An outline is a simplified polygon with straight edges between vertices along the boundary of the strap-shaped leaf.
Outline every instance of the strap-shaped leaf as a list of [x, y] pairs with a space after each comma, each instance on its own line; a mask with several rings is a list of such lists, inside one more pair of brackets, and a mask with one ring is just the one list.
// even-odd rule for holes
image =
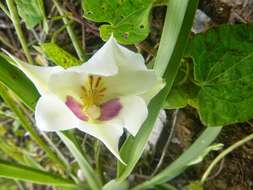
[[203, 154], [206, 150], [209, 145], [210, 145], [220, 132], [222, 128], [223, 127], [209, 127], [205, 129], [205, 130], [195, 142], [191, 145], [189, 149], [188, 149], [176, 160], [162, 171], [150, 180], [138, 185], [134, 188], [131, 190], [145, 190], [150, 188], [156, 185], [164, 183], [170, 180], [179, 175], [182, 171], [188, 167], [189, 163], [190, 163], [196, 159], [199, 155]]
[[148, 118], [145, 122], [135, 138], [131, 137], [126, 141], [121, 149], [121, 154], [122, 158], [127, 164], [125, 167], [122, 163], [118, 163], [118, 177], [120, 181], [126, 179], [131, 172], [137, 162], [141, 156], [150, 134], [153, 128], [155, 121], [160, 110], [171, 88], [176, 77], [177, 72], [180, 65], [180, 61], [183, 54], [187, 39], [191, 28], [196, 9], [198, 4], [198, 0], [169, 0], [167, 8], [167, 13], [163, 32], [155, 64], [155, 69], [159, 75], [163, 75], [166, 82], [165, 88], [153, 99], [149, 105], [149, 114]]
[[19, 165], [0, 160], [0, 176], [3, 177], [11, 179], [28, 181], [33, 183], [50, 185], [57, 186], [63, 186], [72, 187], [76, 186], [74, 182], [70, 180], [61, 178], [59, 176], [53, 175], [49, 173], [35, 169], [21, 165]]
[[0, 55], [0, 81], [3, 83], [15, 93], [29, 108], [33, 109], [35, 106], [37, 101], [40, 96], [38, 92], [32, 82], [26, 77], [22, 71], [21, 71], [15, 66], [11, 64], [2, 57]]

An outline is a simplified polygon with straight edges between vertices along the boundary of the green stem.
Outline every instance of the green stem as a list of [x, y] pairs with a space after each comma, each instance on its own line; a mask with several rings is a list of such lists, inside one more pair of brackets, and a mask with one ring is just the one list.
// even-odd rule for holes
[[81, 169], [81, 170], [85, 177], [87, 182], [91, 189], [92, 190], [101, 190], [102, 184], [100, 180], [87, 160], [82, 151], [81, 148], [75, 138], [73, 131], [68, 131], [62, 132], [58, 131], [57, 133], [58, 135], [61, 139], [72, 154], [78, 163]]
[[20, 20], [18, 14], [17, 9], [14, 4], [13, 0], [6, 0], [7, 5], [10, 13], [10, 17], [13, 23], [18, 37], [25, 54], [27, 59], [30, 64], [34, 63], [33, 62], [31, 55], [28, 48], [27, 43], [25, 38], [20, 24]]
[[101, 144], [99, 140], [98, 139], [95, 143], [95, 149], [94, 147], [95, 153], [95, 158], [96, 166], [96, 170], [97, 176], [101, 179], [99, 180], [103, 182], [104, 181], [102, 169], [101, 160], [100, 158], [101, 156], [100, 152], [101, 154]]
[[11, 18], [9, 11], [8, 11], [2, 2], [0, 2], [0, 7], [5, 14], [10, 18]]
[[78, 56], [81, 61], [85, 61], [87, 57], [83, 49], [82, 50], [81, 44], [78, 39], [73, 29], [72, 25], [69, 24], [70, 21], [66, 18], [64, 13], [57, 0], [53, 0], [53, 2], [55, 5], [57, 9], [61, 16], [63, 16], [62, 21], [63, 19], [64, 24], [68, 25], [67, 26], [67, 31], [71, 40], [76, 51]]
[[253, 139], [253, 134], [251, 134], [241, 140], [230, 146], [222, 152], [214, 159], [205, 172], [201, 179], [201, 182], [204, 183], [212, 170], [216, 164], [224, 158], [224, 157], [235, 149], [239, 147], [249, 141]]
[[46, 152], [49, 157], [61, 166], [65, 167], [64, 163], [60, 160], [57, 156], [48, 146], [33, 129], [33, 128], [29, 121], [24, 114], [19, 108], [16, 103], [12, 98], [9, 93], [8, 89], [5, 87], [0, 83], [0, 95], [8, 105], [14, 113], [15, 113], [22, 125], [29, 133], [35, 142], [37, 142], [40, 147]]

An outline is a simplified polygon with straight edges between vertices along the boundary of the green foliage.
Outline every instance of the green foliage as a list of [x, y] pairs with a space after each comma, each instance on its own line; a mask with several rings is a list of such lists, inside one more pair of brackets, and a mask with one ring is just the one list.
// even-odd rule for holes
[[40, 46], [45, 54], [47, 58], [57, 65], [61, 66], [65, 68], [67, 68], [73, 66], [77, 66], [81, 64], [81, 61], [80, 61], [69, 53], [54, 43], [44, 43], [40, 45]]
[[159, 49], [157, 55], [155, 63], [155, 69], [158, 74], [164, 77], [166, 84], [164, 88], [150, 103], [148, 108], [149, 110], [149, 114], [147, 119], [135, 137], [129, 137], [123, 145], [120, 151], [122, 159], [128, 164], [126, 166], [118, 162], [118, 175], [119, 181], [125, 180], [130, 174], [137, 162], [141, 156], [149, 137], [152, 130], [158, 114], [162, 106], [163, 105], [176, 77], [177, 72], [179, 68], [181, 59], [184, 51], [185, 45], [185, 41], [187, 40], [198, 3], [198, 0], [179, 0], [175, 1], [173, 0], [168, 2], [166, 16], [164, 28]]
[[129, 186], [129, 185], [128, 181], [118, 182], [116, 180], [112, 180], [106, 184], [103, 188], [103, 190], [128, 190]]
[[189, 163], [191, 163], [196, 160], [199, 156], [203, 154], [203, 153], [207, 148], [214, 140], [218, 135], [223, 127], [208, 127], [188, 149], [176, 160], [168, 166], [162, 171], [151, 179], [141, 184], [136, 186], [133, 190], [145, 190], [154, 186], [160, 184], [164, 183], [174, 178], [179, 175], [182, 171], [188, 167]]
[[212, 29], [205, 33], [199, 34], [193, 37], [190, 42], [187, 49], [186, 55], [193, 58], [194, 66], [194, 77], [190, 76], [186, 82], [180, 85], [174, 85], [173, 89], [168, 97], [164, 107], [169, 109], [185, 107], [188, 104], [198, 109], [202, 122], [206, 125], [211, 126], [228, 125], [233, 123], [246, 121], [253, 117], [253, 112], [252, 108], [253, 102], [253, 45], [253, 35], [251, 31], [253, 30], [253, 25], [244, 25], [223, 25], [217, 28]]
[[25, 22], [27, 27], [30, 29], [31, 29], [45, 19], [44, 9], [43, 2], [42, 0], [15, 0], [19, 14]]
[[191, 182], [186, 188], [188, 190], [203, 190], [203, 184], [199, 181], [193, 181], [195, 182]]
[[16, 183], [15, 182], [15, 181], [7, 179], [0, 179], [0, 190], [17, 190], [18, 188]]
[[223, 26], [213, 29], [204, 34], [200, 34], [193, 38], [189, 46], [189, 55], [193, 56], [194, 64], [194, 73], [195, 79], [200, 85], [201, 89], [198, 95], [199, 109], [200, 116], [203, 123], [209, 126], [226, 125], [238, 122], [243, 122], [253, 117], [253, 111], [252, 107], [253, 103], [253, 53], [253, 25], [236, 25], [232, 26], [224, 25]]
[[91, 189], [96, 190], [100, 190], [102, 185], [101, 186], [101, 182], [91, 166], [90, 166], [81, 149], [80, 146], [76, 140], [74, 135], [73, 132], [74, 131], [67, 131], [65, 132], [57, 132], [58, 135], [64, 143], [68, 148], [77, 161], [80, 167], [82, 172], [86, 178], [87, 182], [91, 188]]
[[25, 76], [25, 74], [13, 65], [12, 65], [2, 57], [0, 55], [0, 81], [10, 88], [27, 106], [31, 108], [35, 107], [37, 101], [39, 97], [40, 96], [38, 92], [31, 81]]
[[68, 186], [70, 187], [75, 186], [74, 182], [73, 182], [70, 180], [64, 179], [46, 172], [45, 172], [28, 167], [22, 165], [18, 165], [4, 161], [0, 160], [0, 177], [3, 177], [11, 179], [22, 180], [28, 181], [39, 184], [45, 184], [57, 186]]
[[100, 35], [103, 40], [107, 40], [113, 32], [114, 37], [122, 44], [133, 44], [139, 42], [143, 40], [148, 36], [149, 32], [149, 14], [152, 7], [153, 0], [83, 0], [84, 17], [90, 20], [97, 22], [104, 22], [109, 24], [104, 24], [100, 26]]
[[200, 87], [198, 86], [192, 82], [193, 77], [192, 74], [192, 64], [191, 64], [187, 62], [183, 62], [181, 67], [178, 73], [172, 89], [168, 96], [166, 101], [163, 106], [166, 109], [175, 109], [182, 108], [188, 105], [190, 105], [196, 108], [198, 107], [197, 95], [199, 91]]

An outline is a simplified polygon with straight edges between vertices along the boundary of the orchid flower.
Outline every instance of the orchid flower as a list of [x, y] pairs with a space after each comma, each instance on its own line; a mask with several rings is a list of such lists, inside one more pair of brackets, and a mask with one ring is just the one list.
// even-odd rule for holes
[[161, 90], [164, 85], [160, 77], [157, 77], [154, 71], [146, 68], [143, 57], [139, 54], [135, 53], [120, 45], [116, 41], [112, 36], [87, 62], [79, 66], [72, 67], [65, 69], [59, 66], [40, 66], [30, 65], [19, 60], [12, 56], [17, 64], [18, 68], [24, 72], [34, 84], [38, 90], [41, 96], [37, 103], [35, 111], [35, 117], [36, 125], [40, 130], [47, 131], [59, 131], [77, 128], [82, 131], [95, 137], [104, 143], [107, 148], [121, 161], [118, 149], [119, 140], [125, 128], [131, 135], [135, 136], [148, 115], [147, 105], [152, 97], [156, 95]]

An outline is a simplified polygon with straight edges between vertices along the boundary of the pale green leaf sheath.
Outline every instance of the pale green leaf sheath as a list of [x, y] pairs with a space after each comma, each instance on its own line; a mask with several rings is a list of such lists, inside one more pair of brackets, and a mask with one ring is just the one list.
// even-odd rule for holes
[[163, 86], [161, 78], [157, 77], [154, 71], [146, 68], [143, 57], [119, 45], [112, 36], [100, 50], [84, 64], [66, 69], [59, 67], [44, 67], [32, 66], [22, 62], [18, 61], [18, 66], [34, 83], [41, 95], [41, 96], [36, 106], [35, 115], [36, 124], [39, 129], [45, 131], [58, 131], [76, 128], [101, 140], [116, 157], [123, 162], [119, 156], [118, 147], [119, 138], [123, 133], [123, 128], [126, 128], [131, 135], [135, 136], [148, 115], [147, 105], [150, 99], [159, 92]]

